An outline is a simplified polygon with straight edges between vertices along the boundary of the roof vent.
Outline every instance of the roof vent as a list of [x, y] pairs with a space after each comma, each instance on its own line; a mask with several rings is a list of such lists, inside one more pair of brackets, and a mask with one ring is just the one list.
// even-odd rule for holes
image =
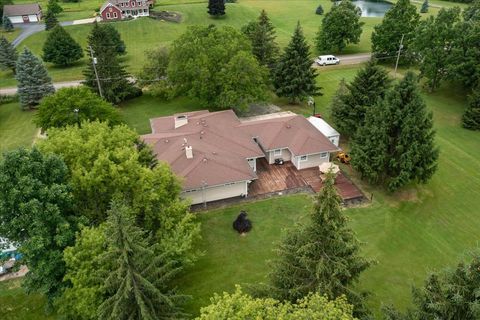
[[179, 116], [175, 116], [175, 129], [176, 129], [187, 124], [188, 124], [188, 117], [185, 115], [177, 115]]
[[193, 157], [193, 150], [192, 146], [187, 146], [185, 149], [186, 154], [186, 158], [188, 159], [192, 159]]
[[203, 158], [203, 162], [207, 163], [205, 162], [207, 162], [207, 158]]

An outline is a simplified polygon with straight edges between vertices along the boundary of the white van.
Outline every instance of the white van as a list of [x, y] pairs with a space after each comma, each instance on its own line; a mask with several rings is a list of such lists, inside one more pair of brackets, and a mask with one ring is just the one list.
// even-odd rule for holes
[[340, 60], [336, 57], [332, 55], [320, 55], [322, 56], [318, 56], [315, 60], [316, 63], [321, 66], [332, 65], [336, 65], [340, 63]]

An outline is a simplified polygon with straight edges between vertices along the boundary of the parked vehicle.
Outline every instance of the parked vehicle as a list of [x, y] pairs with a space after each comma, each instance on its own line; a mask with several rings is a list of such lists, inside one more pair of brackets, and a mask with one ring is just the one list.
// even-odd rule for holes
[[315, 61], [319, 66], [334, 65], [338, 65], [340, 62], [340, 60], [336, 57], [332, 55], [321, 55], [316, 58]]
[[336, 157], [340, 162], [345, 164], [349, 164], [351, 160], [351, 158], [347, 153], [343, 152], [339, 152]]

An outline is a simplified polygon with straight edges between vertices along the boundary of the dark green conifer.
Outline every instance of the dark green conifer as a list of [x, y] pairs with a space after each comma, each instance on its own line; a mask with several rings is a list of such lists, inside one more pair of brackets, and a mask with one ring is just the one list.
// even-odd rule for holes
[[65, 29], [58, 25], [50, 31], [44, 44], [43, 49], [43, 60], [46, 62], [50, 62], [56, 65], [62, 66], [66, 66], [71, 64], [83, 57], [83, 51], [79, 44], [75, 42], [75, 41]]
[[3, 29], [8, 32], [10, 32], [14, 30], [14, 27], [11, 21], [8, 17], [4, 16], [6, 17], [3, 17]]
[[11, 69], [14, 74], [16, 70], [16, 62], [18, 58], [18, 56], [17, 52], [15, 48], [6, 38], [2, 36], [0, 40], [0, 66], [4, 69]]
[[305, 39], [300, 23], [298, 23], [291, 40], [281, 57], [274, 71], [273, 80], [276, 93], [279, 97], [286, 97], [293, 103], [306, 99], [309, 96], [321, 95], [320, 90], [316, 83], [316, 72], [312, 65], [312, 61], [310, 57], [310, 49], [308, 44]]
[[428, 13], [429, 5], [428, 0], [424, 0], [424, 2], [422, 4], [420, 11], [420, 13]]
[[43, 97], [52, 93], [55, 91], [51, 79], [48, 74], [47, 71], [42, 63], [37, 57], [33, 55], [26, 47], [19, 57], [16, 66], [16, 79], [18, 82], [18, 93], [22, 108], [31, 108], [37, 105]]
[[208, 14], [212, 16], [217, 17], [224, 15], [225, 15], [225, 1], [223, 0], [209, 0], [208, 5]]
[[475, 90], [473, 94], [469, 97], [469, 102], [464, 114], [462, 120], [463, 127], [472, 130], [480, 130], [480, 88]]
[[54, 27], [58, 25], [58, 20], [55, 13], [52, 11], [47, 11], [45, 15], [45, 30], [48, 30], [46, 31], [53, 29]]

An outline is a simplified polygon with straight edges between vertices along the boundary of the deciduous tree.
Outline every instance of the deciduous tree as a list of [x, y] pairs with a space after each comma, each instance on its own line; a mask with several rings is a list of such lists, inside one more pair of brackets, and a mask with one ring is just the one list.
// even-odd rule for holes
[[292, 103], [306, 99], [309, 96], [321, 95], [320, 89], [316, 84], [316, 72], [312, 65], [312, 61], [310, 57], [310, 49], [305, 39], [300, 23], [298, 23], [290, 42], [280, 58], [273, 75], [273, 80], [277, 95], [281, 97], [287, 97]]
[[279, 52], [279, 48], [275, 40], [276, 38], [275, 29], [268, 16], [265, 10], [262, 11], [257, 21], [251, 22], [242, 28], [242, 32], [251, 40], [253, 53], [261, 65], [273, 69], [275, 65]]
[[159, 47], [155, 49], [145, 52], [146, 62], [141, 71], [138, 77], [139, 79], [139, 85], [143, 88], [147, 88], [149, 93], [166, 100], [170, 99], [174, 94], [173, 86], [167, 76], [167, 72], [170, 59], [170, 52], [168, 48], [164, 47]]
[[[239, 110], [245, 110], [250, 103], [262, 101], [265, 97], [266, 81], [266, 69], [260, 66], [251, 53], [251, 47], [247, 38], [234, 28], [228, 27], [218, 28], [212, 25], [207, 27], [201, 26], [190, 27], [187, 32], [174, 42], [170, 57], [170, 61], [168, 69], [168, 78], [175, 87], [176, 93], [199, 99], [207, 106], [219, 109], [233, 108]], [[232, 81], [238, 80], [233, 78], [225, 79], [228, 74], [239, 78], [237, 85], [232, 85]], [[243, 70], [235, 66], [235, 62], [242, 63]]]
[[364, 124], [366, 110], [375, 104], [384, 97], [391, 84], [387, 71], [372, 60], [364, 68], [360, 69], [352, 82], [346, 85], [346, 92], [337, 97], [336, 103], [332, 107], [332, 118], [337, 128], [346, 135], [351, 136]]
[[316, 200], [314, 209], [309, 217], [308, 224], [293, 229], [282, 242], [278, 249], [278, 257], [274, 262], [272, 270], [269, 275], [270, 283], [267, 287], [268, 295], [276, 299], [294, 302], [313, 293], [323, 294], [332, 300], [345, 294], [355, 305], [359, 313], [362, 302], [361, 295], [354, 292], [352, 286], [358, 279], [360, 275], [372, 263], [360, 255], [360, 245], [353, 232], [347, 225], [347, 219], [342, 212], [340, 204], [341, 200], [334, 185], [335, 178], [333, 173], [329, 173], [323, 187]]
[[436, 16], [431, 16], [427, 19], [420, 22], [416, 32], [417, 34], [414, 43], [415, 51], [419, 58], [419, 66], [421, 73], [421, 77], [427, 78], [427, 85], [431, 92], [440, 86], [442, 80], [446, 77], [449, 70], [449, 62], [450, 62], [454, 43], [457, 36], [455, 29], [456, 24], [460, 21], [460, 8], [456, 7], [449, 9], [441, 9]]
[[63, 260], [63, 249], [73, 244], [77, 221], [71, 189], [68, 183], [68, 169], [59, 156], [51, 154], [44, 155], [35, 148], [31, 150], [19, 149], [5, 153], [0, 160], [0, 221], [0, 234], [12, 241], [20, 244], [19, 249], [23, 256], [22, 260], [29, 270], [22, 283], [28, 292], [40, 292], [46, 294], [50, 301], [59, 295], [65, 286], [63, 279], [65, 272], [65, 264]]
[[70, 65], [78, 60], [83, 57], [83, 51], [79, 44], [75, 41], [65, 29], [59, 25], [57, 25], [48, 33], [47, 38], [44, 44], [43, 49], [43, 60], [46, 62], [50, 62], [56, 65], [63, 66]]
[[383, 101], [368, 109], [365, 120], [365, 125], [359, 128], [351, 144], [352, 165], [363, 177], [373, 183], [381, 183], [386, 185], [391, 192], [395, 191], [411, 182], [420, 182], [424, 183], [429, 180], [437, 168], [438, 150], [434, 142], [434, 135], [432, 114], [427, 111], [425, 103], [421, 97], [417, 85], [417, 78], [412, 72], [408, 72], [403, 79], [389, 91]]
[[415, 38], [415, 31], [419, 22], [420, 16], [414, 4], [410, 4], [410, 0], [399, 0], [394, 5], [386, 14], [381, 24], [375, 26], [371, 37], [373, 54], [377, 57], [393, 61], [397, 55], [402, 37], [403, 37], [402, 48], [402, 54], [400, 60], [401, 63], [412, 63], [414, 51], [412, 50], [413, 42]]
[[463, 113], [462, 122], [463, 127], [472, 130], [480, 130], [480, 93], [479, 89], [476, 89], [469, 98], [469, 102], [464, 114]]
[[18, 93], [22, 108], [31, 108], [37, 105], [43, 97], [53, 93], [55, 90], [51, 80], [43, 64], [37, 57], [33, 55], [31, 51], [25, 48], [18, 58], [16, 66], [16, 75], [15, 77], [18, 82]]
[[347, 45], [351, 43], [355, 44], [359, 42], [362, 31], [362, 27], [364, 23], [360, 21], [361, 14], [361, 10], [354, 5], [350, 0], [342, 0], [339, 5], [334, 5], [331, 10], [324, 16], [322, 25], [317, 35], [316, 41], [317, 49], [320, 51], [330, 51], [341, 52]]
[[210, 305], [202, 308], [200, 316], [195, 319], [200, 320], [227, 320], [231, 319], [244, 320], [251, 319], [274, 320], [280, 319], [287, 320], [314, 319], [331, 320], [354, 320], [352, 313], [353, 308], [343, 296], [333, 300], [329, 300], [318, 293], [308, 295], [294, 304], [289, 302], [280, 301], [270, 298], [254, 298], [242, 292], [241, 288], [238, 285], [234, 293], [223, 293], [223, 295], [215, 294], [211, 301]]
[[3, 69], [10, 69], [15, 75], [16, 67], [16, 62], [18, 58], [18, 56], [17, 52], [15, 48], [6, 38], [2, 36], [0, 40], [0, 64]]
[[39, 105], [38, 110], [35, 116], [34, 121], [37, 126], [45, 130], [52, 127], [60, 128], [69, 125], [74, 125], [86, 121], [104, 121], [109, 123], [109, 125], [116, 125], [122, 122], [121, 116], [117, 110], [109, 103], [99, 97], [89, 89], [85, 87], [76, 87], [74, 88], [63, 88], [59, 90], [54, 94], [44, 98]]

